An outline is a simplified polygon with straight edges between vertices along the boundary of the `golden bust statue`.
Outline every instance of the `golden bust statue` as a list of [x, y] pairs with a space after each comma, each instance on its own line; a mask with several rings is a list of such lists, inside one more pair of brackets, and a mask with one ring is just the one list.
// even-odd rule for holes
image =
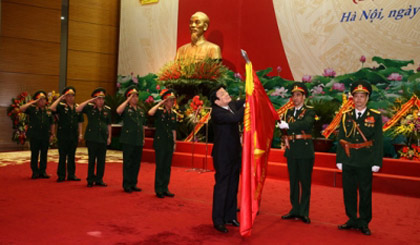
[[203, 60], [207, 58], [214, 59], [222, 59], [221, 51], [219, 46], [206, 40], [204, 36], [204, 32], [207, 31], [209, 24], [209, 18], [205, 13], [201, 12], [197, 12], [191, 16], [189, 26], [191, 34], [191, 43], [186, 44], [180, 47], [177, 51], [176, 55], [175, 60], [182, 60], [182, 59], [195, 61], [199, 61]]

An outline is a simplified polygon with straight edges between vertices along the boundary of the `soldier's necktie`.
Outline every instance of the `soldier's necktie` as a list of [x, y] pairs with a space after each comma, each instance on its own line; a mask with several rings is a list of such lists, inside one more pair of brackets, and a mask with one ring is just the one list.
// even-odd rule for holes
[[361, 112], [358, 112], [358, 116], [357, 119], [360, 119], [362, 114]]

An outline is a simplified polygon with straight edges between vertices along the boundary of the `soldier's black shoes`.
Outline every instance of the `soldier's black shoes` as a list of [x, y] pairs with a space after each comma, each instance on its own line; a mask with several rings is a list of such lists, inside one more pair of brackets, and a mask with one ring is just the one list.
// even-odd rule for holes
[[227, 233], [228, 231], [228, 229], [224, 226], [226, 225], [220, 224], [218, 225], [214, 225], [214, 228], [218, 231], [223, 233]]
[[130, 188], [124, 188], [124, 192], [128, 193], [132, 193], [133, 190]]
[[142, 190], [142, 189], [135, 186], [136, 187], [132, 187], [132, 191], [139, 192], [143, 191]]
[[339, 225], [338, 228], [340, 230], [354, 229], [357, 228], [353, 226], [346, 223], [342, 225]]
[[70, 181], [81, 181], [81, 179], [76, 177], [77, 176], [71, 176], [73, 177], [68, 177], [67, 180]]
[[297, 216], [293, 214], [289, 213], [287, 214], [282, 216], [281, 218], [284, 219], [294, 219], [298, 217], [299, 216]]
[[175, 196], [175, 194], [168, 191], [164, 192], [162, 194], [167, 197], [171, 197], [171, 198]]
[[41, 173], [39, 176], [39, 178], [43, 178], [47, 179], [51, 177], [45, 173]]
[[311, 221], [309, 217], [307, 216], [301, 216], [300, 218], [304, 223], [309, 224], [311, 223]]
[[39, 174], [33, 173], [35, 174], [32, 174], [31, 178], [34, 179], [38, 179], [39, 178]]
[[163, 193], [156, 193], [156, 196], [159, 198], [164, 198], [165, 197]]
[[93, 183], [92, 182], [88, 182], [87, 185], [87, 187], [93, 187]]
[[370, 230], [367, 226], [364, 226], [360, 228], [360, 231], [365, 235], [371, 235], [371, 231]]
[[65, 180], [65, 178], [59, 177], [57, 180], [57, 182], [64, 182]]
[[240, 223], [235, 219], [228, 221], [225, 222], [226, 225], [231, 225], [237, 227], [241, 226], [240, 225]]
[[107, 184], [102, 181], [98, 181], [100, 182], [95, 182], [95, 185], [103, 187], [107, 187]]

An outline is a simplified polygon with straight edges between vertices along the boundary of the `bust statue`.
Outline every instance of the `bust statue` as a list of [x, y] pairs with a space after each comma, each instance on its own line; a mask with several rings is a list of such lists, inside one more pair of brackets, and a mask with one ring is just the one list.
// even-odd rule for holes
[[209, 24], [209, 18], [205, 13], [201, 12], [195, 12], [191, 17], [189, 26], [191, 34], [191, 43], [188, 43], [180, 47], [177, 51], [176, 55], [175, 60], [184, 60], [199, 61], [203, 60], [207, 58], [214, 59], [222, 59], [221, 51], [219, 46], [206, 40], [204, 36], [204, 32], [208, 30]]

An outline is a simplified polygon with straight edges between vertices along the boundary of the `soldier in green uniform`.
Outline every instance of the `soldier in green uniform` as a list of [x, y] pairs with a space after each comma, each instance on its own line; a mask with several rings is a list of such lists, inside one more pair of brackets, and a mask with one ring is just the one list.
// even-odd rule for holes
[[[108, 186], [103, 181], [105, 166], [105, 162], [107, 146], [111, 143], [111, 108], [104, 104], [104, 100], [106, 92], [104, 88], [96, 88], [91, 95], [92, 98], [83, 102], [77, 107], [76, 111], [85, 113], [88, 119], [88, 125], [87, 125], [84, 138], [88, 149], [88, 167], [87, 186], [92, 188], [93, 184], [104, 187]], [[96, 176], [95, 173], [95, 161], [96, 163]]]
[[284, 119], [278, 126], [285, 131], [287, 131], [287, 135], [283, 136], [286, 146], [285, 156], [287, 160], [290, 184], [290, 199], [292, 206], [292, 210], [281, 219], [300, 219], [305, 223], [310, 224], [309, 212], [311, 189], [311, 179], [314, 162], [314, 150], [312, 138], [312, 133], [315, 120], [315, 112], [312, 107], [305, 105], [304, 102], [308, 95], [308, 91], [304, 83], [299, 82], [295, 82], [291, 90], [294, 107], [286, 111]]
[[176, 146], [176, 115], [172, 110], [175, 99], [174, 91], [165, 89], [160, 92], [162, 100], [147, 112], [150, 116], [154, 116], [155, 120], [155, 128], [156, 128], [153, 145], [155, 150], [156, 171], [155, 174], [155, 193], [158, 198], [171, 197], [176, 196], [168, 190], [169, 181], [170, 179], [171, 165], [173, 153]]
[[125, 192], [131, 193], [134, 191], [139, 192], [142, 190], [136, 186], [138, 181], [138, 175], [140, 167], [144, 142], [144, 130], [143, 126], [145, 123], [145, 115], [138, 105], [138, 92], [135, 86], [131, 86], [126, 89], [125, 94], [126, 99], [116, 110], [119, 115], [122, 115], [123, 123], [120, 139], [120, 143], [122, 144], [123, 156], [123, 188]]
[[[50, 176], [46, 174], [47, 162], [47, 156], [49, 144], [49, 141], [52, 140], [53, 135], [51, 133], [53, 130], [53, 119], [51, 111], [46, 107], [46, 93], [43, 91], [37, 91], [34, 95], [31, 101], [21, 106], [20, 110], [26, 113], [29, 117], [29, 124], [28, 128], [27, 135], [30, 141], [31, 159], [32, 179], [43, 178], [49, 178]], [[38, 158], [40, 156], [39, 166], [38, 164]]]
[[[378, 172], [382, 165], [383, 149], [382, 118], [379, 111], [367, 108], [367, 103], [372, 90], [371, 85], [365, 81], [358, 81], [353, 83], [351, 87], [355, 108], [344, 113], [340, 124], [339, 133], [339, 141], [340, 145], [337, 148], [337, 168], [342, 170], [343, 191], [346, 215], [350, 218], [345, 224], [337, 226], [340, 230], [345, 229], [359, 229], [364, 235], [372, 235], [368, 225], [372, 218], [372, 172]], [[357, 216], [357, 198], [357, 189], [359, 189], [359, 219]]]
[[62, 94], [50, 107], [50, 111], [56, 112], [58, 119], [58, 126], [57, 133], [59, 157], [57, 172], [58, 177], [57, 182], [64, 182], [66, 175], [66, 160], [67, 162], [67, 180], [72, 181], [80, 181], [80, 178], [75, 177], [75, 156], [77, 145], [82, 139], [82, 124], [84, 120], [81, 113], [76, 112], [77, 105], [75, 102], [75, 95], [76, 91], [75, 88], [70, 86], [63, 89]]

